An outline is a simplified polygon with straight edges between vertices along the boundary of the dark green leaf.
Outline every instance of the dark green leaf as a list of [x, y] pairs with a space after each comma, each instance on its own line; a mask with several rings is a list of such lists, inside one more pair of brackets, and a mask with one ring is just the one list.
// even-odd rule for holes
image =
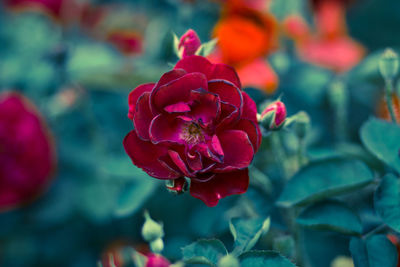
[[240, 255], [239, 259], [240, 261], [240, 266], [243, 267], [266, 267], [264, 266], [273, 267], [293, 267], [297, 266], [295, 265], [290, 261], [282, 256], [278, 253], [273, 251], [249, 251]]
[[333, 196], [348, 192], [362, 187], [372, 182], [373, 178], [372, 174], [365, 164], [358, 160], [340, 159], [331, 159], [313, 163], [300, 170], [286, 185], [279, 199], [277, 204], [283, 206], [303, 205]]
[[389, 240], [386, 236], [382, 235], [375, 235], [365, 240], [358, 238], [352, 238], [350, 242], [350, 250], [354, 261], [355, 267], [397, 267], [397, 257], [398, 257], [396, 248]]
[[231, 220], [230, 225], [230, 229], [235, 241], [235, 251], [239, 253], [250, 250], [257, 242], [261, 235], [265, 233], [269, 230], [270, 222], [270, 218], [265, 219], [261, 218], [243, 219], [236, 218]]
[[326, 230], [330, 230], [340, 232], [346, 234], [361, 234], [362, 230], [362, 225], [359, 217], [348, 207], [345, 204], [338, 201], [329, 200], [329, 201], [320, 202], [305, 209], [300, 215], [297, 219], [297, 222], [302, 225], [315, 229]]
[[375, 193], [374, 199], [374, 203], [375, 209], [384, 222], [396, 231], [400, 232], [400, 182], [398, 178], [391, 174], [387, 174], [382, 180], [380, 184]]
[[224, 245], [220, 240], [216, 239], [202, 239], [183, 248], [182, 247], [183, 259], [187, 264], [203, 264], [215, 267], [217, 265], [219, 258], [228, 254], [226, 249]]
[[399, 153], [400, 149], [400, 127], [393, 123], [388, 122], [374, 118], [370, 118], [362, 127], [360, 132], [362, 141], [366, 148], [379, 159], [400, 173], [400, 157]]

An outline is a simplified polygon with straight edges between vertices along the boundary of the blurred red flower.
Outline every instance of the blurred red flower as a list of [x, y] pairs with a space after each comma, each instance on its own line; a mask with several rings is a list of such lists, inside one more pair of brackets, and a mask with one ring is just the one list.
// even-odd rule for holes
[[28, 202], [45, 190], [49, 183], [56, 165], [56, 161], [54, 147], [49, 131], [42, 118], [31, 102], [20, 94], [10, 92], [0, 93], [0, 210], [9, 209]]
[[244, 87], [256, 87], [268, 93], [273, 93], [278, 85], [278, 78], [273, 70], [265, 60], [264, 57], [274, 50], [277, 44], [277, 24], [275, 19], [268, 13], [254, 8], [255, 6], [248, 3], [252, 1], [234, 0], [230, 0], [225, 2], [224, 8], [220, 19], [215, 26], [213, 32], [213, 36], [219, 40], [215, 52], [209, 56], [210, 60], [214, 62], [220, 62], [232, 65], [237, 69], [240, 78]]
[[185, 176], [191, 179], [190, 191], [191, 195], [202, 200], [209, 206], [215, 206], [221, 198], [234, 194], [244, 193], [247, 189], [249, 181], [247, 168], [261, 143], [261, 136], [256, 117], [256, 106], [252, 99], [241, 89], [240, 81], [234, 69], [224, 64], [212, 64], [206, 58], [199, 56], [189, 56], [179, 61], [173, 70], [164, 74], [157, 83], [143, 84], [134, 89], [129, 96], [129, 118], [133, 120], [135, 130], [131, 131], [124, 139], [124, 146], [133, 163], [144, 170], [151, 176], [160, 179], [177, 179]]

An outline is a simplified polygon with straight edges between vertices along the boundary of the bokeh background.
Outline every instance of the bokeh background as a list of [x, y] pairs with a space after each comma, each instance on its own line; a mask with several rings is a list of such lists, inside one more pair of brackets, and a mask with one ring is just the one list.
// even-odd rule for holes
[[[164, 255], [172, 260], [181, 258], [180, 248], [198, 239], [217, 236], [229, 242], [228, 218], [252, 213], [239, 203], [263, 198], [256, 211], [266, 214], [274, 214], [272, 199], [279, 195], [279, 189], [268, 195], [262, 194], [252, 187], [244, 196], [229, 197], [213, 208], [206, 207], [202, 202], [187, 195], [176, 196], [167, 192], [163, 182], [151, 178], [133, 165], [123, 149], [122, 140], [132, 127], [132, 123], [127, 117], [127, 97], [130, 91], [141, 83], [155, 81], [178, 60], [173, 51], [173, 32], [180, 36], [189, 28], [195, 29], [203, 43], [212, 39], [214, 26], [225, 16], [227, 1], [187, 0], [109, 0], [2, 0], [0, 4], [0, 91], [12, 90], [20, 92], [35, 104], [52, 132], [57, 153], [57, 167], [47, 189], [36, 198], [17, 208], [0, 213], [0, 266], [96, 266], [96, 262], [118, 247], [129, 246], [146, 250], [146, 245], [139, 234], [143, 220], [143, 212], [146, 208], [156, 220], [163, 221], [166, 233]], [[308, 141], [311, 145], [310, 155], [315, 157], [331, 153], [328, 145], [342, 138], [358, 145], [358, 130], [362, 122], [379, 110], [383, 84], [376, 67], [380, 52], [387, 47], [400, 47], [400, 2], [396, 0], [373, 0], [335, 1], [342, 3], [345, 16], [342, 21], [347, 26], [345, 34], [363, 47], [363, 56], [344, 71], [299, 56], [297, 40], [286, 33], [284, 21], [291, 15], [299, 15], [312, 28], [318, 26], [312, 0], [282, 0], [254, 1], [267, 8], [258, 11], [274, 16], [277, 22], [278, 40], [275, 48], [262, 55], [262, 60], [269, 63], [280, 82], [267, 91], [251, 86], [245, 88], [260, 106], [266, 100], [281, 96], [291, 115], [301, 109], [311, 114], [313, 128]], [[309, 233], [307, 240], [309, 249], [314, 251], [311, 261], [317, 266], [328, 266], [335, 256], [349, 254], [346, 237], [331, 236], [327, 233]], [[327, 93], [330, 83], [334, 80], [344, 81], [349, 97], [349, 111], [347, 115], [347, 137], [336, 132], [332, 121], [334, 116]], [[338, 56], [348, 53], [345, 48], [334, 48], [332, 53]], [[359, 153], [355, 145], [342, 149], [350, 153]], [[294, 147], [288, 136], [287, 150]], [[241, 39], [232, 39], [232, 43], [241, 43]], [[279, 221], [273, 220], [274, 225], [279, 229]], [[252, 1], [244, 1], [246, 5], [253, 6]]]

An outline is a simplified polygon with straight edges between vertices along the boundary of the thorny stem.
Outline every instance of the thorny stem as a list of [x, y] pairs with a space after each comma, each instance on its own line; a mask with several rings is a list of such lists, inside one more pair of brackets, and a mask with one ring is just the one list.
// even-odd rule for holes
[[386, 102], [390, 115], [392, 122], [396, 123], [396, 117], [394, 111], [392, 98], [393, 90], [393, 80], [391, 79], [385, 79], [385, 84], [386, 86], [385, 90]]

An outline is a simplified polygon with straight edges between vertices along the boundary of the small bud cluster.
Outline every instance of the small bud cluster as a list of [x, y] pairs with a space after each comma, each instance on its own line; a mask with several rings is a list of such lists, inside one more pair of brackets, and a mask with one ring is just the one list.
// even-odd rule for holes
[[153, 252], [155, 253], [159, 253], [163, 250], [164, 246], [163, 240], [162, 237], [164, 236], [163, 225], [160, 223], [158, 223], [152, 219], [147, 211], [146, 211], [144, 215], [145, 217], [145, 222], [142, 228], [142, 235], [144, 239], [145, 240], [150, 243], [150, 247]]

